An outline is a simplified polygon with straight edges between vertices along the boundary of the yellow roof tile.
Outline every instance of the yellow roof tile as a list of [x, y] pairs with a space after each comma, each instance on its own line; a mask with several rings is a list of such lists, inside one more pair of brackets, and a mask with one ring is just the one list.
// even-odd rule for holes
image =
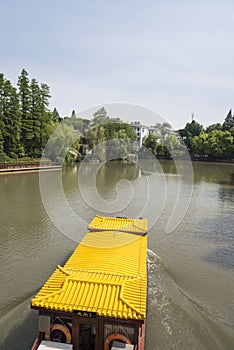
[[88, 226], [88, 229], [94, 231], [103, 231], [110, 230], [115, 231], [130, 232], [138, 234], [146, 234], [148, 230], [148, 220], [146, 219], [139, 219], [123, 218], [107, 217], [95, 216]]
[[32, 307], [70, 312], [78, 310], [95, 312], [99, 316], [106, 316], [118, 318], [143, 319], [146, 317], [146, 294], [147, 288], [146, 265], [147, 243], [147, 236], [141, 236], [122, 232], [116, 233], [112, 231], [105, 231], [101, 232], [89, 232], [81, 242], [68, 260], [64, 267], [58, 266], [52, 275], [31, 302]]

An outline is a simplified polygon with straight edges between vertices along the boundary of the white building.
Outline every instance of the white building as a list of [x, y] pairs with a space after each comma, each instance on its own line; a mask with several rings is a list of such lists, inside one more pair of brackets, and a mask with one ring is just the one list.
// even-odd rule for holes
[[138, 121], [134, 121], [136, 122], [131, 122], [131, 126], [133, 129], [135, 133], [137, 138], [136, 140], [139, 147], [141, 147], [142, 146], [142, 142], [144, 137], [148, 137], [149, 133], [149, 127], [143, 125]]

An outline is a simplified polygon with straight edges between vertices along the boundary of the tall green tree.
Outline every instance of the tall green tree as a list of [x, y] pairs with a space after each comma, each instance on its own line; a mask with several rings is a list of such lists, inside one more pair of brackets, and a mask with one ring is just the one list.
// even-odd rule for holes
[[19, 93], [20, 103], [22, 118], [22, 130], [21, 135], [26, 155], [33, 157], [40, 157], [42, 153], [44, 147], [52, 131], [52, 117], [48, 107], [49, 103], [50, 94], [48, 85], [43, 83], [40, 87], [36, 79], [32, 79], [30, 84], [28, 73], [23, 69], [19, 77], [18, 82]]
[[234, 117], [232, 113], [232, 109], [230, 109], [226, 117], [222, 126], [222, 130], [225, 131], [229, 131], [233, 126], [234, 128]]
[[3, 98], [4, 80], [4, 76], [1, 72], [0, 75], [0, 154], [4, 153], [3, 152], [4, 141], [3, 136], [3, 130], [4, 126], [3, 119]]
[[[47, 84], [43, 83], [41, 84], [40, 93], [40, 105], [41, 109], [40, 114], [40, 151], [44, 150], [45, 145], [51, 134], [54, 129], [53, 121], [52, 118], [52, 114], [49, 109], [49, 99], [51, 98], [49, 86]], [[60, 120], [61, 122], [61, 117]]]
[[11, 157], [21, 157], [25, 155], [33, 157], [40, 157], [43, 149], [53, 129], [55, 124], [52, 119], [52, 115], [49, 109], [49, 102], [50, 94], [48, 85], [44, 84], [39, 85], [35, 78], [30, 83], [27, 71], [24, 68], [18, 78], [17, 87], [18, 85], [18, 92], [9, 80], [5, 80], [4, 75], [0, 73], [0, 153], [4, 155], [4, 152]]
[[31, 150], [31, 142], [33, 138], [34, 133], [33, 126], [33, 121], [31, 117], [32, 116], [31, 105], [31, 98], [30, 83], [27, 71], [23, 69], [18, 79], [18, 83], [20, 104], [22, 123], [21, 134], [21, 138], [25, 153], [25, 155], [29, 155], [32, 153]]
[[36, 79], [32, 79], [30, 86], [31, 97], [30, 110], [30, 122], [32, 122], [32, 136], [30, 140], [30, 149], [28, 152], [29, 155], [33, 157], [40, 157], [41, 153], [41, 99], [41, 95], [40, 88]]
[[9, 80], [5, 80], [3, 89], [2, 106], [2, 114], [3, 130], [2, 134], [4, 141], [4, 151], [9, 157], [14, 158], [18, 156], [23, 156], [23, 149], [20, 138], [21, 134], [21, 114], [19, 106], [19, 101], [17, 92], [16, 88], [14, 88]]

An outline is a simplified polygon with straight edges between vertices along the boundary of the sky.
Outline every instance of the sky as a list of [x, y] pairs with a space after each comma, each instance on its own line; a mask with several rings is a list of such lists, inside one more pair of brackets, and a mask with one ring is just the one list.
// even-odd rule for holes
[[138, 116], [135, 109], [127, 108], [126, 121], [139, 120], [144, 124], [151, 125], [155, 122], [153, 114], [147, 115], [147, 110], [155, 112], [175, 128], [181, 128], [193, 118], [204, 126], [223, 121], [230, 109], [234, 107], [234, 2], [230, 0], [217, 1], [149, 0], [94, 0], [90, 1], [72, 0], [10, 0], [6, 1], [0, 0], [0, 34], [0, 72], [15, 85], [22, 69], [27, 69], [30, 79], [36, 78], [38, 82], [48, 84], [51, 91], [50, 110], [56, 107], [62, 117], [71, 115], [73, 109], [79, 116], [88, 116], [87, 110], [95, 110], [96, 106], [107, 106], [114, 103], [116, 107], [115, 114], [109, 116], [118, 117], [118, 102], [123, 110], [123, 104], [144, 107]]

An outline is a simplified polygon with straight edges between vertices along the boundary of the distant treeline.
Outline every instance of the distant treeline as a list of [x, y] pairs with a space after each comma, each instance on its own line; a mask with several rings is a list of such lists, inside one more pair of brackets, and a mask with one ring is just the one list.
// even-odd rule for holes
[[215, 159], [228, 159], [230, 160], [234, 158], [234, 117], [231, 109], [225, 119], [223, 124], [219, 123], [213, 124], [205, 128], [200, 124], [194, 120], [190, 123], [186, 124], [185, 128], [180, 130], [179, 133], [190, 153], [194, 157], [206, 158]]
[[[63, 161], [65, 155], [68, 162], [79, 161], [82, 157], [81, 151], [82, 145], [92, 150], [92, 157], [102, 160], [138, 152], [139, 156], [144, 157], [146, 147], [157, 157], [170, 157], [174, 155], [183, 155], [186, 146], [192, 156], [200, 158], [227, 159], [234, 159], [234, 117], [231, 109], [223, 123], [213, 124], [205, 128], [195, 120], [186, 124], [185, 128], [178, 131], [171, 130], [171, 125], [167, 123], [157, 123], [154, 127], [154, 133], [150, 133], [148, 137], [143, 140], [143, 147], [139, 150], [133, 142], [136, 138], [134, 131], [130, 125], [122, 121], [117, 117], [109, 117], [104, 107], [95, 112], [91, 119], [78, 118], [74, 109], [70, 117], [61, 118], [56, 108], [52, 111], [49, 110], [50, 90], [48, 85], [44, 83], [39, 84], [35, 78], [30, 80], [27, 71], [23, 69], [18, 79], [16, 87], [0, 73], [0, 162], [15, 160], [23, 160], [39, 158], [43, 155], [53, 160]], [[45, 155], [43, 152], [48, 139], [50, 139]], [[115, 140], [106, 147], [105, 143], [109, 140]]]
[[[14, 87], [10, 80], [6, 79], [3, 74], [0, 74], [0, 162], [15, 160], [27, 160], [39, 158], [43, 155], [47, 156], [52, 160], [57, 160], [62, 161], [65, 156], [68, 161], [75, 161], [81, 159], [80, 148], [81, 144], [87, 145], [90, 149], [107, 140], [114, 139], [119, 140], [124, 139], [135, 140], [135, 134], [131, 127], [127, 123], [123, 123], [119, 118], [112, 118], [108, 116], [106, 111], [103, 107], [94, 113], [91, 119], [77, 118], [75, 111], [72, 111], [71, 117], [67, 117], [61, 118], [56, 108], [52, 111], [49, 110], [49, 106], [50, 92], [49, 87], [46, 83], [39, 84], [36, 79], [30, 80], [27, 72], [24, 68], [17, 80], [17, 87]], [[116, 141], [114, 148], [120, 148], [122, 153], [131, 152], [130, 146]], [[98, 152], [99, 158], [103, 158], [101, 147], [93, 153]], [[42, 153], [49, 138], [50, 142], [46, 150], [46, 154]]]
[[223, 124], [219, 123], [213, 124], [205, 128], [195, 120], [187, 123], [184, 129], [180, 129], [179, 131], [172, 131], [171, 126], [167, 123], [159, 124], [154, 127], [158, 132], [149, 134], [149, 136], [143, 140], [143, 145], [151, 151], [155, 156], [160, 158], [183, 157], [186, 148], [193, 159], [214, 160], [234, 160], [234, 117], [231, 109], [225, 119]]

